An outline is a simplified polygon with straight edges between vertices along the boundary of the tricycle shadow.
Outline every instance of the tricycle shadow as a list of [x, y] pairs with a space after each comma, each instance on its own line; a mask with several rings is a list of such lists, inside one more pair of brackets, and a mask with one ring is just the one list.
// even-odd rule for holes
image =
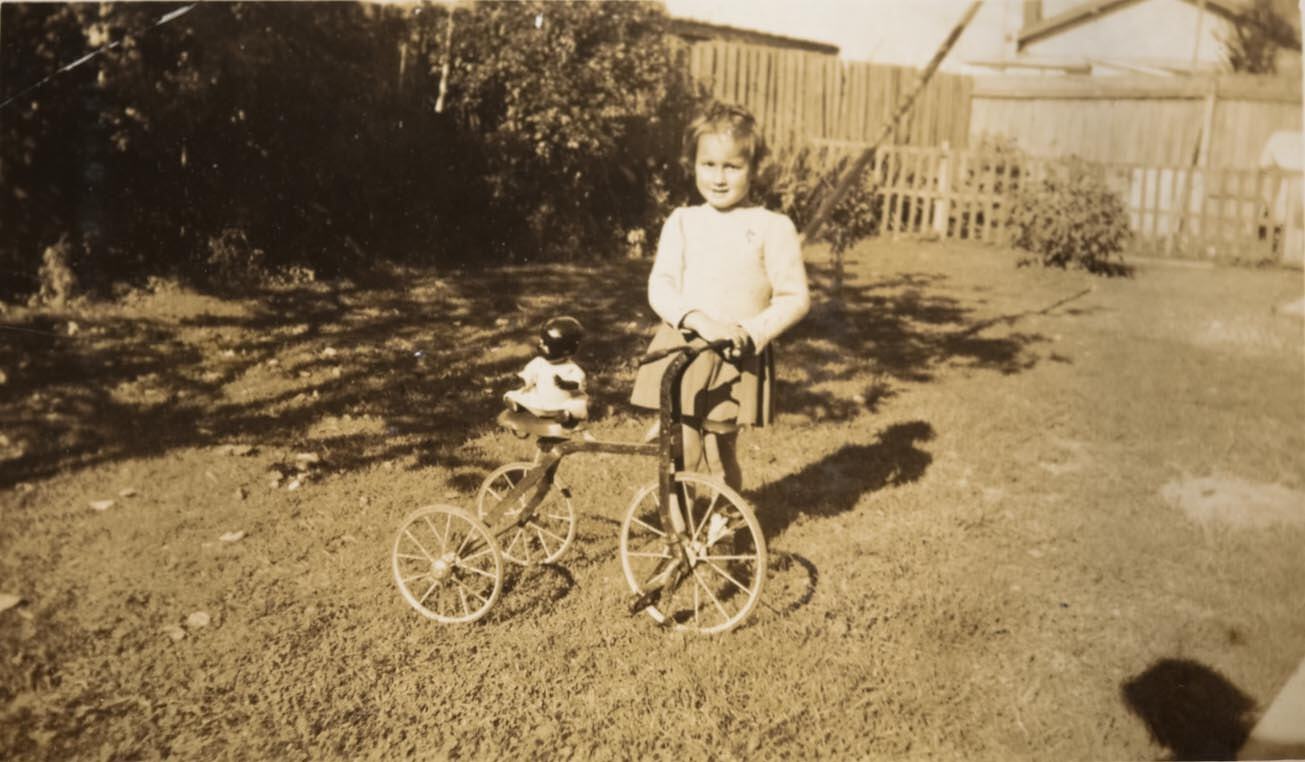
[[757, 626], [768, 620], [786, 618], [801, 609], [813, 599], [819, 583], [819, 569], [807, 558], [797, 553], [773, 550], [770, 551], [771, 560], [766, 582], [766, 587], [761, 606], [754, 621], [748, 622], [749, 626]]
[[570, 569], [560, 563], [545, 563], [532, 566], [520, 566], [508, 564], [499, 601], [486, 622], [509, 622], [520, 618], [547, 612], [568, 596], [576, 586], [576, 580]]

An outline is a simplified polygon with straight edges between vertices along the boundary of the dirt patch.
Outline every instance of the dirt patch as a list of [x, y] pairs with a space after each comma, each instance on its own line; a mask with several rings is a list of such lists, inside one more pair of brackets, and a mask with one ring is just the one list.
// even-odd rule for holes
[[1272, 316], [1247, 316], [1206, 320], [1194, 336], [1194, 342], [1199, 346], [1212, 349], [1226, 349], [1251, 353], [1276, 352], [1289, 352], [1299, 345], [1299, 326], [1272, 320]]
[[1261, 484], [1233, 478], [1212, 476], [1171, 481], [1162, 487], [1161, 494], [1168, 503], [1184, 512], [1190, 519], [1199, 523], [1212, 523], [1241, 528], [1262, 528], [1278, 525], [1305, 526], [1305, 493], [1274, 484]]
[[1297, 317], [1305, 317], [1305, 296], [1292, 302], [1282, 305], [1278, 311], [1281, 314], [1289, 315]]

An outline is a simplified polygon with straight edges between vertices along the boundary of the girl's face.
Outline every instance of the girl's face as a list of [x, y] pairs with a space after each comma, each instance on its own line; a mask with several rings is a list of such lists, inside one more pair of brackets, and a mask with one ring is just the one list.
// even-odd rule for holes
[[751, 180], [751, 163], [739, 143], [730, 134], [703, 134], [699, 139], [696, 150], [695, 167], [696, 187], [708, 204], [721, 211], [727, 210], [737, 205], [747, 197]]

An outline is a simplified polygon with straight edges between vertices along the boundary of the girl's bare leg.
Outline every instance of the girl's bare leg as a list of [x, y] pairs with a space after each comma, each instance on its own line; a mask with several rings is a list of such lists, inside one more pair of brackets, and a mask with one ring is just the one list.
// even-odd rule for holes
[[[685, 471], [700, 472], [707, 466], [703, 443], [703, 434], [699, 429], [687, 424], [682, 424], [681, 428], [683, 436], [683, 462]], [[671, 517], [673, 528], [678, 532], [685, 529], [683, 516], [679, 510], [672, 510]], [[680, 491], [672, 489], [672, 507], [678, 505], [678, 501], [675, 496]]]
[[722, 478], [726, 485], [737, 491], [741, 491], [742, 483], [742, 474], [737, 454], [738, 430], [731, 432], [708, 432], [705, 436], [705, 440], [703, 449], [709, 471]]
[[704, 441], [703, 432], [699, 429], [687, 424], [682, 424], [683, 440], [683, 457], [685, 470], [700, 472], [711, 466], [705, 462]]

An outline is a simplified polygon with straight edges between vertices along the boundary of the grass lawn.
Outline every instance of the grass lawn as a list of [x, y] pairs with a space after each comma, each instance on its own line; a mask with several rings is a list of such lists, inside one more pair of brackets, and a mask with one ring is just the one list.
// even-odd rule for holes
[[23, 599], [0, 613], [0, 756], [253, 758], [573, 756], [1116, 759], [1234, 755], [1251, 722], [1305, 655], [1305, 326], [1274, 307], [1302, 297], [1300, 272], [1143, 266], [1131, 280], [1016, 267], [1012, 252], [967, 246], [873, 241], [853, 251], [841, 310], [824, 301], [779, 347], [779, 425], [743, 435], [744, 490], [766, 525], [772, 557], [764, 604], [740, 630], [716, 639], [685, 638], [631, 615], [616, 549], [617, 525], [635, 489], [656, 477], [651, 460], [577, 456], [561, 466], [581, 516], [576, 544], [559, 565], [516, 572], [487, 620], [458, 628], [429, 623], [403, 604], [389, 575], [389, 545], [402, 516], [432, 501], [471, 507], [478, 482], [500, 463], [529, 458], [529, 444], [493, 427], [493, 416], [547, 316], [569, 311], [591, 330], [579, 360], [589, 373], [597, 437], [634, 440], [650, 422], [623, 402], [654, 320], [642, 297], [649, 261], [460, 272], [395, 272], [368, 282], [286, 288], [241, 301], [165, 289], [62, 314], [9, 309], [0, 353], [0, 591]]

